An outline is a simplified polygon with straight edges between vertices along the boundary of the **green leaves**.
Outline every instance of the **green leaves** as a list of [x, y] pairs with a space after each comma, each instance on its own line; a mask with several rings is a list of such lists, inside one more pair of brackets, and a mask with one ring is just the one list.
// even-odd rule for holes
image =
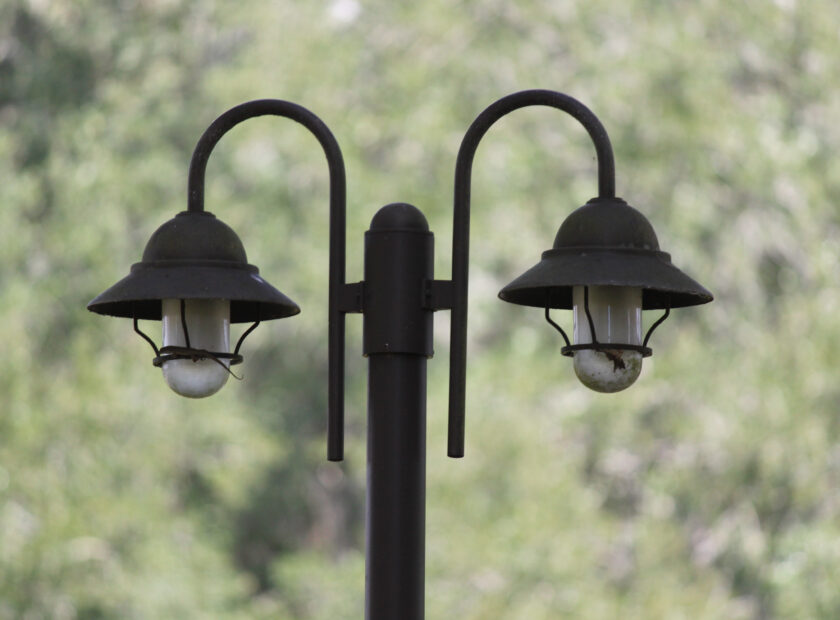
[[427, 609], [429, 618], [834, 618], [840, 615], [838, 531], [838, 308], [839, 89], [835, 75], [837, 4], [827, 2], [769, 4], [614, 2], [259, 3], [7, 2], [0, 11], [0, 375], [0, 618], [359, 618], [363, 608], [365, 384], [358, 317], [348, 317], [347, 461], [339, 467], [325, 462], [327, 242], [327, 171], [319, 145], [295, 124], [260, 118], [227, 135], [208, 163], [207, 205], [240, 233], [252, 261], [302, 305], [300, 317], [263, 325], [245, 344], [244, 381], [203, 402], [175, 399], [128, 322], [89, 315], [83, 305], [137, 261], [150, 232], [184, 206], [189, 152], [205, 127], [224, 109], [251, 98], [276, 97], [307, 105], [332, 128], [345, 154], [348, 176], [348, 281], [361, 279], [362, 234], [379, 206], [399, 199], [421, 207], [437, 235], [437, 278], [449, 277], [452, 185], [456, 150], [471, 120], [495, 98], [526, 87], [554, 88], [580, 98], [600, 116], [615, 146], [618, 192], [647, 215], [676, 262], [717, 296], [711, 306], [675, 313], [653, 338], [654, 353], [634, 388], [613, 397], [582, 389], [539, 312], [498, 302], [496, 292], [548, 248], [562, 219], [596, 192], [594, 152], [577, 124], [550, 109], [522, 110], [493, 128], [478, 151], [474, 167], [466, 459], [445, 459], [448, 315], [437, 313], [437, 356], [429, 365]]

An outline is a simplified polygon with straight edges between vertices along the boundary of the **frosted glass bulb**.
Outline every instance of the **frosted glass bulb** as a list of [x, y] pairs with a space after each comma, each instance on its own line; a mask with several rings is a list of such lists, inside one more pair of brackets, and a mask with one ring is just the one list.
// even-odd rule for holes
[[[220, 353], [229, 353], [229, 301], [218, 299], [201, 300], [189, 299], [185, 303], [185, 315], [191, 348]], [[195, 361], [188, 359], [167, 360], [162, 366], [163, 375], [170, 388], [180, 395], [192, 398], [199, 398], [211, 395], [223, 387], [228, 378], [229, 360], [220, 360], [224, 367], [215, 360], [207, 358]], [[163, 346], [186, 346], [181, 317], [181, 299], [163, 299], [162, 304]]]
[[[599, 343], [610, 343], [640, 345], [642, 337], [642, 289], [636, 288], [609, 286], [589, 286], [588, 305], [595, 329], [596, 338]], [[609, 393], [621, 391], [635, 382], [642, 369], [642, 353], [630, 350], [615, 349], [603, 351], [587, 350], [576, 351], [574, 355], [574, 368], [577, 376], [584, 385], [598, 392]], [[574, 344], [592, 343], [592, 337], [584, 303], [584, 286], [574, 286], [573, 294]]]

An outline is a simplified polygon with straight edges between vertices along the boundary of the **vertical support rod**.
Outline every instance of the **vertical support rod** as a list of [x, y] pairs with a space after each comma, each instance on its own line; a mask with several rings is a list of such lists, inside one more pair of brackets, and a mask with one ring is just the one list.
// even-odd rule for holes
[[366, 539], [366, 620], [422, 620], [424, 616], [425, 533], [426, 380], [426, 362], [432, 354], [432, 311], [423, 308], [425, 282], [433, 278], [433, 236], [422, 213], [413, 206], [399, 203], [384, 206], [374, 217], [365, 239], [364, 352], [369, 359], [368, 400], [368, 437]]

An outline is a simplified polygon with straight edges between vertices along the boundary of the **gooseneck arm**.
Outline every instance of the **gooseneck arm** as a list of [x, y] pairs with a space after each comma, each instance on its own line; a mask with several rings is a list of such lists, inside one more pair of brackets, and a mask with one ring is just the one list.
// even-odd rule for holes
[[343, 158], [336, 139], [323, 121], [304, 107], [287, 101], [271, 99], [263, 99], [247, 102], [232, 108], [217, 118], [207, 129], [197, 143], [191, 160], [188, 183], [188, 209], [191, 213], [204, 211], [204, 191], [206, 165], [211, 152], [222, 136], [239, 123], [254, 117], [269, 115], [285, 117], [295, 121], [307, 128], [317, 139], [324, 150], [329, 168], [330, 201], [329, 212], [329, 291], [328, 336], [329, 343], [328, 378], [328, 460], [339, 461], [343, 459], [344, 377], [345, 321], [344, 314], [340, 308], [340, 294], [345, 282], [346, 212], [346, 182]]
[[461, 144], [457, 158], [455, 176], [452, 280], [453, 291], [451, 328], [448, 451], [450, 457], [463, 457], [464, 449], [468, 278], [471, 170], [475, 152], [482, 137], [497, 120], [519, 108], [538, 105], [557, 108], [569, 114], [579, 121], [587, 131], [595, 146], [598, 168], [599, 197], [611, 198], [615, 196], [615, 176], [613, 152], [606, 130], [595, 115], [584, 104], [569, 96], [552, 90], [526, 90], [503, 97], [485, 109], [470, 126]]

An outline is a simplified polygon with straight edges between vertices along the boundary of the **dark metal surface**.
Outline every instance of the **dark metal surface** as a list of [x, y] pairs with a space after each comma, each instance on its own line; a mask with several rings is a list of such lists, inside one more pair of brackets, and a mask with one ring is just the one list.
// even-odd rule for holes
[[173, 346], [165, 346], [160, 349], [160, 354], [153, 361], [154, 367], [161, 367], [165, 362], [176, 360], [188, 360], [197, 361], [205, 359], [211, 359], [226, 368], [224, 361], [227, 361], [229, 365], [235, 365], [243, 362], [243, 357], [238, 354], [226, 352], [215, 352], [204, 349], [199, 349], [191, 347]]
[[137, 317], [133, 317], [133, 327], [134, 331], [144, 339], [153, 349], [156, 357], [160, 355], [159, 349], [153, 340], [149, 336], [139, 329], [139, 326]]
[[463, 457], [464, 445], [468, 280], [470, 201], [471, 170], [475, 152], [481, 139], [490, 127], [503, 116], [519, 108], [536, 105], [554, 107], [571, 115], [583, 125], [592, 139], [597, 154], [599, 197], [609, 198], [615, 195], [615, 177], [613, 152], [606, 130], [594, 114], [583, 104], [570, 96], [550, 90], [526, 90], [506, 96], [489, 106], [477, 117], [468, 130], [462, 142], [457, 159], [455, 177], [452, 280], [454, 284], [450, 347], [449, 424], [448, 455], [452, 457]]
[[161, 320], [161, 299], [230, 299], [231, 322], [235, 323], [280, 318], [297, 314], [300, 310], [293, 301], [260, 277], [258, 268], [248, 263], [244, 248], [239, 238], [233, 230], [210, 213], [182, 212], [159, 227], [147, 243], [141, 262], [134, 264], [127, 276], [105, 291], [87, 305], [92, 312], [114, 316], [150, 320]]
[[266, 115], [281, 116], [296, 121], [305, 127], [317, 138], [325, 153], [329, 169], [330, 196], [328, 340], [329, 353], [328, 366], [328, 399], [329, 403], [328, 426], [328, 460], [339, 461], [343, 459], [344, 413], [343, 401], [344, 381], [345, 324], [344, 313], [340, 307], [341, 293], [345, 284], [346, 224], [346, 182], [343, 158], [338, 144], [329, 128], [314, 114], [304, 107], [291, 102], [272, 99], [263, 99], [244, 103], [229, 110], [216, 119], [203, 134], [196, 145], [190, 165], [188, 184], [188, 209], [192, 212], [201, 212], [204, 208], [204, 191], [206, 166], [210, 154], [221, 137], [234, 126], [246, 119]]
[[367, 498], [366, 523], [366, 620], [422, 620], [424, 616], [425, 528], [426, 382], [426, 357], [403, 354], [374, 354], [369, 357]]
[[572, 345], [568, 336], [561, 326], [553, 320], [550, 316], [550, 307], [546, 305], [544, 315], [547, 322], [556, 330], [560, 333], [567, 347]]
[[574, 286], [622, 286], [643, 289], [643, 309], [659, 309], [682, 307], [706, 303], [712, 300], [711, 293], [672, 264], [669, 253], [659, 251], [659, 244], [652, 226], [642, 214], [619, 198], [604, 199], [596, 198], [576, 210], [565, 219], [556, 235], [553, 249], [544, 252], [540, 262], [503, 288], [498, 297], [506, 301], [522, 305], [572, 309], [572, 290]]
[[247, 336], [251, 334], [259, 325], [261, 321], [256, 321], [242, 333], [234, 348], [234, 355], [238, 355], [240, 348]]
[[452, 280], [430, 280], [425, 283], [425, 290], [424, 307], [433, 310], [439, 310], [452, 309], [454, 301], [454, 288]]
[[643, 340], [642, 346], [646, 347], [653, 333], [659, 325], [661, 325], [670, 315], [671, 310], [670, 305], [665, 309], [664, 314], [656, 321], [654, 322], [648, 330]]
[[425, 307], [425, 286], [432, 273], [433, 237], [422, 213], [410, 204], [395, 203], [383, 207], [373, 218], [370, 229], [365, 235], [365, 285], [363, 351], [365, 356], [377, 353], [404, 353], [431, 357], [433, 353], [432, 334], [433, 313]]
[[385, 206], [375, 215], [365, 238], [364, 321], [364, 352], [369, 360], [368, 397], [368, 425], [366, 579], [366, 620], [421, 620], [424, 616], [426, 407], [426, 359], [432, 355], [432, 310], [424, 307], [426, 283], [433, 278], [433, 237], [421, 212], [411, 205], [399, 203]]
[[616, 197], [607, 198], [595, 197], [572, 212], [563, 221], [555, 237], [553, 248], [586, 247], [621, 248], [630, 248], [640, 250], [659, 251], [659, 244], [654, 229], [646, 217], [640, 212], [626, 203], [623, 199]]
[[651, 252], [628, 249], [571, 248], [545, 251], [541, 261], [502, 289], [499, 294], [499, 298], [512, 303], [543, 308], [547, 303], [550, 308], [572, 309], [572, 290], [574, 286], [617, 286], [643, 288], [643, 309], [661, 309], [682, 307], [706, 303], [712, 300], [711, 293], [671, 264], [669, 254], [662, 252]]
[[242, 243], [232, 230], [211, 214], [204, 211], [204, 188], [206, 165], [211, 152], [222, 136], [239, 123], [258, 116], [270, 115], [288, 118], [302, 124], [317, 138], [325, 153], [329, 169], [330, 196], [329, 201], [330, 240], [328, 335], [329, 344], [328, 427], [328, 459], [335, 461], [343, 459], [344, 334], [345, 330], [344, 312], [340, 306], [341, 293], [345, 283], [346, 206], [346, 185], [344, 164], [340, 149], [331, 131], [317, 116], [302, 106], [282, 100], [264, 99], [244, 103], [229, 110], [217, 118], [202, 135], [194, 150], [190, 165], [188, 184], [188, 211], [180, 214], [159, 228], [148, 243], [141, 262], [132, 266], [131, 273], [91, 302], [87, 309], [103, 314], [133, 318], [160, 320], [161, 316], [160, 300], [168, 298], [193, 299], [223, 298], [231, 301], [231, 322], [255, 322], [291, 316], [301, 311], [295, 303], [260, 277], [257, 268], [248, 264]]
[[594, 342], [589, 343], [569, 345], [562, 347], [561, 354], [567, 357], [573, 357], [575, 352], [586, 350], [604, 351], [621, 350], [627, 350], [641, 353], [644, 358], [652, 356], [652, 349], [641, 345], [636, 345], [621, 343], [608, 343]]

